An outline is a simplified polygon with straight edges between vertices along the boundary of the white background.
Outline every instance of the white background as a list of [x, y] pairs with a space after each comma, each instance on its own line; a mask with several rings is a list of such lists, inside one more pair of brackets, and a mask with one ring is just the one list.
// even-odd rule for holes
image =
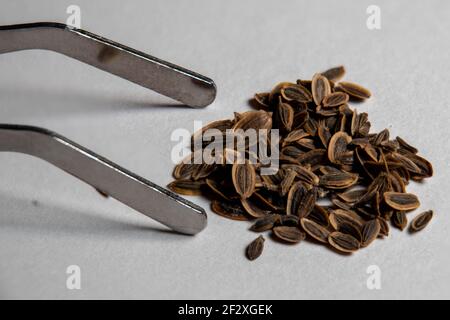
[[[209, 76], [215, 80], [219, 90], [216, 102], [202, 110], [180, 108], [176, 102], [116, 77], [55, 53], [38, 50], [0, 55], [0, 122], [41, 126], [55, 131], [162, 186], [171, 181], [170, 151], [174, 144], [169, 138], [172, 131], [180, 127], [192, 130], [194, 120], [206, 121], [232, 117], [232, 112], [249, 110], [247, 101], [255, 92], [266, 91], [277, 82], [311, 77], [315, 72], [340, 64], [347, 66], [347, 79], [365, 85], [373, 91], [373, 99], [356, 107], [361, 111], [368, 111], [374, 131], [389, 128], [393, 136], [399, 135], [416, 145], [422, 154], [434, 164], [435, 176], [421, 185], [413, 183], [407, 189], [419, 195], [422, 205], [419, 210], [435, 209], [435, 217], [426, 230], [413, 236], [393, 229], [390, 236], [347, 258], [321, 246], [306, 242], [291, 247], [267, 239], [265, 253], [257, 260], [249, 263], [244, 256], [244, 247], [257, 236], [247, 230], [248, 224], [218, 217], [210, 211], [208, 202], [198, 197], [190, 198], [208, 211], [209, 226], [199, 235], [190, 237], [169, 233], [164, 227], [114, 200], [102, 198], [88, 186], [43, 161], [19, 154], [0, 153], [0, 298], [190, 298], [196, 299], [285, 298], [450, 298], [449, 183], [449, 59], [450, 1], [255, 1], [165, 1], [9, 1], [1, 0], [0, 25], [47, 20], [65, 22], [67, 5], [79, 4], [82, 14], [82, 28]], [[81, 266], [82, 290], [66, 290], [66, 267], [73, 264]], [[382, 29], [375, 31], [368, 30], [366, 9], [372, 3], [381, 7]], [[382, 290], [368, 290], [366, 268], [373, 263], [381, 268]]]

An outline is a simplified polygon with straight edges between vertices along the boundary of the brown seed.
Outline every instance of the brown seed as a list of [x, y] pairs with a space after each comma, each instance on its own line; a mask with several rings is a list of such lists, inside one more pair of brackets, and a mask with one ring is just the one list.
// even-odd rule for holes
[[352, 190], [349, 190], [345, 192], [336, 195], [338, 196], [338, 197], [347, 203], [355, 203], [359, 201], [367, 192], [367, 190], [365, 189], [356, 189]]
[[342, 233], [347, 234], [352, 236], [356, 239], [361, 242], [362, 238], [362, 233], [361, 235], [362, 228], [359, 227], [353, 224], [347, 222], [343, 222], [339, 227], [338, 231]]
[[280, 185], [281, 185], [281, 194], [282, 196], [286, 195], [292, 185], [293, 182], [297, 175], [296, 171], [291, 169], [288, 169]]
[[[312, 80], [301, 79], [296, 82], [280, 82], [270, 92], [256, 93], [251, 104], [259, 111], [234, 112], [230, 120], [220, 120], [211, 123], [193, 134], [191, 146], [195, 151], [175, 167], [173, 174], [176, 180], [169, 185], [170, 190], [188, 195], [197, 194], [213, 196], [212, 209], [220, 215], [236, 220], [256, 220], [249, 230], [260, 232], [272, 230], [275, 236], [288, 242], [297, 242], [307, 234], [323, 243], [327, 242], [340, 251], [351, 252], [361, 247], [366, 247], [378, 237], [388, 236], [390, 227], [386, 221], [403, 230], [407, 224], [407, 212], [419, 206], [418, 197], [405, 192], [410, 181], [420, 181], [433, 175], [433, 168], [430, 162], [420, 155], [417, 149], [398, 136], [393, 140], [388, 129], [372, 132], [367, 112], [359, 112], [350, 106], [351, 100], [370, 98], [369, 90], [350, 82], [336, 83], [345, 73], [344, 67], [340, 66], [315, 75]], [[233, 138], [237, 142], [247, 141], [243, 153], [235, 146], [228, 145], [214, 149], [216, 140], [206, 129], [217, 129], [224, 139]], [[248, 137], [240, 130], [271, 128], [279, 129], [279, 138], [270, 134], [250, 145]], [[413, 220], [409, 227], [412, 232], [420, 230], [431, 220], [432, 213], [423, 213]], [[257, 162], [270, 154], [278, 160], [279, 168], [270, 174], [263, 174], [263, 169], [269, 169], [267, 163]], [[191, 160], [204, 158], [204, 150], [217, 159], [217, 163], [209, 164]], [[271, 143], [281, 142], [275, 154]], [[322, 200], [331, 202], [329, 206], [317, 205]]]
[[390, 192], [385, 192], [384, 195], [384, 199], [387, 205], [388, 205], [392, 208], [398, 210], [406, 211], [415, 209], [419, 207], [420, 203], [416, 195], [408, 193]]
[[237, 193], [243, 198], [247, 198], [251, 196], [255, 190], [256, 178], [256, 174], [254, 166], [249, 163], [244, 164], [234, 164], [232, 167], [232, 178], [233, 184]]
[[349, 253], [356, 251], [360, 248], [360, 242], [356, 239], [353, 236], [336, 231], [331, 233], [328, 238], [328, 241], [332, 247], [342, 252]]
[[280, 221], [281, 217], [277, 214], [270, 214], [263, 217], [257, 219], [254, 223], [250, 228], [251, 231], [260, 232], [262, 232], [270, 230], [274, 227], [276, 223]]
[[213, 200], [211, 204], [212, 211], [222, 216], [230, 219], [235, 220], [245, 221], [249, 219], [248, 216], [245, 211], [240, 204], [241, 203], [231, 202], [227, 202], [223, 201]]
[[278, 101], [278, 96], [280, 95], [281, 91], [284, 87], [295, 85], [294, 83], [286, 82], [280, 82], [282, 83], [278, 83], [272, 90], [269, 95], [269, 100], [272, 104], [273, 101]]
[[208, 140], [207, 142], [202, 140], [206, 140], [204, 136], [205, 132], [211, 129], [215, 129], [224, 132], [228, 129], [231, 129], [233, 122], [232, 120], [219, 120], [210, 123], [199, 130], [192, 135], [191, 140], [191, 146], [192, 150], [197, 150], [197, 148], [201, 148], [209, 144]]
[[406, 215], [404, 211], [396, 211], [392, 216], [391, 220], [392, 220], [393, 225], [400, 229], [400, 230], [404, 230], [404, 229], [406, 226], [408, 221]]
[[258, 206], [254, 200], [254, 196], [253, 198], [245, 199], [241, 198], [241, 203], [243, 207], [250, 216], [257, 218], [263, 217], [267, 215], [272, 211], [268, 210], [265, 210]]
[[281, 98], [277, 109], [279, 120], [282, 125], [287, 131], [291, 131], [294, 119], [294, 110], [289, 104], [285, 103], [282, 103]]
[[367, 221], [364, 225], [361, 232], [362, 236], [361, 246], [364, 247], [368, 246], [372, 241], [376, 239], [380, 232], [381, 227], [378, 219], [372, 219], [374, 220]]
[[340, 131], [332, 136], [329, 143], [328, 150], [328, 159], [333, 163], [342, 164], [347, 151], [348, 151], [347, 146], [351, 143], [352, 139], [347, 133]]
[[261, 110], [259, 111], [251, 111], [245, 114], [232, 128], [234, 130], [242, 129], [240, 130], [256, 129], [254, 130], [264, 129], [268, 130], [272, 128], [272, 113]]
[[309, 213], [313, 210], [315, 202], [316, 202], [317, 192], [316, 188], [313, 188], [309, 191], [306, 186], [303, 182], [299, 181], [292, 186], [289, 192], [288, 196], [286, 212], [288, 214], [295, 215], [300, 218], [307, 217]]
[[298, 227], [300, 224], [300, 218], [296, 216], [290, 215], [281, 215], [280, 218], [279, 224], [282, 226], [294, 226]]
[[330, 94], [331, 94], [331, 89], [330, 84], [327, 78], [319, 74], [315, 74], [312, 80], [312, 91], [313, 99], [316, 105], [320, 105], [321, 104], [323, 99]]
[[344, 66], [338, 66], [329, 69], [323, 72], [322, 71], [322, 75], [326, 77], [328, 80], [333, 81], [337, 81], [341, 79], [345, 74], [345, 70]]
[[380, 224], [380, 228], [379, 237], [389, 236], [389, 226], [386, 220], [381, 218], [377, 218]]
[[294, 164], [286, 164], [281, 167], [287, 170], [291, 170], [296, 172], [296, 178], [308, 184], [316, 186], [319, 184], [319, 177], [310, 170], [310, 169], [300, 165]]
[[324, 98], [322, 103], [324, 108], [325, 107], [336, 107], [344, 104], [348, 102], [349, 98], [348, 94], [347, 94], [343, 92], [335, 92], [328, 95]]
[[168, 185], [168, 188], [174, 192], [184, 195], [201, 195], [202, 193], [202, 189], [206, 183], [203, 181], [179, 180], [175, 180]]
[[308, 89], [303, 86], [299, 84], [295, 85], [287, 86], [281, 89], [281, 95], [285, 100], [289, 101], [293, 101], [293, 100], [304, 103], [307, 103], [312, 101], [312, 96]]
[[397, 135], [396, 140], [399, 144], [399, 146], [405, 150], [414, 154], [418, 153], [418, 150], [416, 148], [412, 146], [403, 139]]
[[410, 225], [410, 232], [416, 232], [421, 230], [425, 228], [431, 220], [433, 217], [433, 213], [432, 209], [427, 211], [423, 212], [415, 217], [411, 222]]
[[264, 248], [264, 244], [265, 240], [262, 235], [261, 235], [249, 244], [246, 250], [246, 255], [249, 260], [254, 260], [258, 258], [261, 254]]
[[301, 221], [301, 225], [304, 231], [312, 237], [317, 240], [321, 242], [326, 243], [328, 242], [328, 237], [330, 233], [326, 228], [315, 222], [306, 218], [303, 218], [299, 221]]
[[283, 146], [287, 145], [288, 144], [293, 143], [302, 139], [310, 135], [301, 129], [297, 129], [290, 132], [283, 140]]
[[222, 186], [216, 181], [212, 179], [206, 179], [206, 183], [209, 188], [216, 194], [222, 197], [224, 200], [231, 201], [231, 196], [226, 194], [225, 192], [225, 188]]
[[173, 172], [173, 175], [175, 179], [190, 179], [192, 176], [193, 172], [195, 172], [198, 166], [197, 164], [186, 163], [180, 162], [175, 168]]
[[204, 163], [199, 165], [198, 165], [192, 173], [191, 178], [193, 181], [198, 180], [206, 178], [210, 175], [218, 168], [215, 164], [210, 164]]
[[365, 99], [370, 98], [371, 94], [369, 90], [357, 84], [349, 82], [340, 82], [339, 85], [339, 89], [343, 90], [346, 93], [353, 97], [360, 99]]
[[332, 189], [345, 189], [354, 185], [358, 182], [358, 176], [357, 174], [353, 174], [343, 171], [342, 172], [326, 174], [320, 177], [320, 185], [327, 188]]
[[329, 216], [328, 212], [325, 208], [321, 206], [316, 204], [314, 208], [310, 214], [308, 215], [308, 219], [312, 220], [321, 225], [325, 227], [328, 227], [330, 223], [329, 222]]
[[257, 93], [254, 95], [254, 99], [258, 104], [258, 105], [267, 109], [268, 107], [269, 109], [269, 97], [270, 93]]
[[303, 232], [297, 227], [283, 226], [279, 226], [272, 229], [276, 237], [287, 242], [292, 243], [297, 243], [305, 239], [306, 236], [304, 232]]
[[335, 230], [339, 230], [344, 224], [351, 224], [357, 229], [361, 230], [363, 226], [364, 222], [364, 220], [360, 217], [359, 217], [357, 213], [351, 210], [338, 209], [334, 209], [329, 215], [329, 220], [331, 225]]

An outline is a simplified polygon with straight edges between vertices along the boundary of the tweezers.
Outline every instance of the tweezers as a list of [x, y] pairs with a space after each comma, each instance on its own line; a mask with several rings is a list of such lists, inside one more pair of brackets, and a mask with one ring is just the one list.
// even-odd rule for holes
[[[56, 133], [39, 127], [9, 124], [0, 124], [0, 151], [18, 152], [41, 158], [89, 184], [100, 192], [116, 199], [145, 215], [156, 220], [177, 232], [193, 235], [206, 228], [207, 218], [204, 209], [164, 188], [157, 185], [133, 173]], [[31, 49], [44, 49], [56, 51], [94, 66], [175, 99], [192, 107], [203, 107], [214, 101], [216, 90], [213, 80], [203, 76], [82, 30], [55, 23], [46, 23], [0, 26], [0, 53]]]
[[92, 33], [63, 24], [51, 22], [40, 22], [36, 23], [0, 26], [0, 54], [17, 51], [33, 49], [40, 49], [54, 51], [78, 60], [152, 90], [181, 102], [191, 107], [205, 107], [214, 101], [216, 94], [216, 87], [213, 80], [194, 72], [99, 36]]

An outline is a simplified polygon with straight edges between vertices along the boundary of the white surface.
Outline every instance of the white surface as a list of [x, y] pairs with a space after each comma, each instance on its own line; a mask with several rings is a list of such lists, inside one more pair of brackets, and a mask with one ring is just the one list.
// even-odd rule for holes
[[[435, 209], [435, 218], [426, 230], [414, 236], [392, 230], [391, 236], [349, 257], [343, 257], [321, 246], [305, 242], [297, 246], [286, 246], [267, 239], [264, 254], [251, 264], [243, 255], [244, 247], [257, 236], [248, 231], [248, 224], [226, 220], [211, 213], [207, 201], [197, 197], [190, 199], [208, 209], [208, 228], [194, 238], [165, 232], [163, 227], [114, 200], [106, 200], [83, 183], [40, 160], [18, 154], [0, 153], [0, 298], [288, 298], [450, 298], [449, 183], [449, 68], [449, 1], [231, 1], [144, 1], [75, 1], [82, 9], [82, 28], [204, 74], [215, 80], [219, 90], [215, 103], [202, 110], [166, 107], [177, 103], [131, 83], [55, 53], [40, 50], [0, 55], [0, 122], [37, 125], [51, 129], [87, 147], [121, 165], [161, 185], [171, 182], [170, 133], [177, 127], [192, 129], [194, 120], [211, 120], [231, 117], [233, 111], [248, 110], [247, 100], [253, 93], [266, 90], [279, 81], [311, 76], [315, 72], [340, 64], [347, 66], [348, 79], [370, 87], [374, 97], [366, 103], [357, 105], [358, 110], [368, 111], [374, 130], [389, 128], [393, 136], [400, 135], [417, 146], [422, 154], [434, 163], [435, 177], [420, 185], [412, 183], [408, 190], [418, 194], [422, 203], [420, 210]], [[73, 1], [1, 1], [0, 25], [47, 20], [65, 22], [67, 6]], [[382, 30], [370, 31], [366, 28], [366, 7], [371, 4], [380, 5], [382, 15]], [[81, 266], [82, 290], [66, 290], [66, 267], [73, 264]], [[373, 263], [381, 268], [382, 289], [371, 291], [366, 288], [366, 268]]]

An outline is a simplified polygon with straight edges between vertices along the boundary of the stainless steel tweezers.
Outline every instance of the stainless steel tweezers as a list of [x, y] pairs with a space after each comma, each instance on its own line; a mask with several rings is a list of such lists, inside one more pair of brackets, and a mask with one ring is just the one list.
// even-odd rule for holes
[[[101, 192], [116, 199], [178, 232], [188, 234], [196, 234], [205, 228], [207, 220], [206, 212], [200, 207], [157, 185], [127, 170], [58, 134], [42, 128], [20, 125], [0, 124], [0, 151], [7, 151], [25, 153], [45, 160], [89, 184]], [[55, 51], [89, 64], [175, 99], [192, 107], [204, 107], [214, 100], [216, 93], [216, 87], [211, 79], [85, 31], [67, 26], [63, 24], [45, 22], [40, 23], [0, 26], [0, 53], [31, 49], [45, 49]]]

